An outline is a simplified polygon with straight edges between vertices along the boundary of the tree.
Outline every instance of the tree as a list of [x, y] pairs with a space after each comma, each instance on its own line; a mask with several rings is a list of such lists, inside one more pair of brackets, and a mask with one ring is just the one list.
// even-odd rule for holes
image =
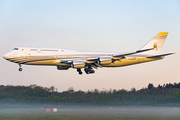
[[163, 88], [159, 83], [158, 88], [162, 89]]
[[149, 83], [148, 88], [150, 91], [153, 87], [154, 88], [153, 84]]
[[68, 92], [72, 94], [73, 92], [74, 94], [74, 88], [72, 87], [71, 86], [68, 90]]
[[29, 87], [33, 89], [38, 86], [35, 84], [31, 84]]
[[50, 87], [50, 92], [55, 92], [55, 87], [53, 86]]
[[131, 88], [131, 92], [134, 93], [136, 93], [136, 89], [135, 88]]

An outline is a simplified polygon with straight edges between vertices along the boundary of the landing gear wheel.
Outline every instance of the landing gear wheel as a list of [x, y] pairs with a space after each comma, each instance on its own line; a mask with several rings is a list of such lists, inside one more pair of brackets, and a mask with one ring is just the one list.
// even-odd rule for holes
[[82, 72], [80, 68], [77, 68], [77, 73], [78, 71], [79, 75], [82, 75]]
[[87, 68], [86, 68], [83, 70], [87, 73], [85, 74], [92, 74], [96, 72], [90, 67]]
[[20, 68], [19, 67], [19, 71], [22, 71], [24, 69]]
[[21, 65], [22, 64], [18, 63], [19, 67], [19, 71], [22, 71], [23, 69], [22, 70]]
[[88, 69], [89, 68], [85, 68], [84, 70], [86, 74], [89, 74], [90, 73]]
[[90, 73], [92, 73], [92, 74], [96, 72], [92, 69]]

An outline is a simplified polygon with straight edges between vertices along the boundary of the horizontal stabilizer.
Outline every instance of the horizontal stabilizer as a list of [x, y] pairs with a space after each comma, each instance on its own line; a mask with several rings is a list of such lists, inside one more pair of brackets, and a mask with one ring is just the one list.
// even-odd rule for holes
[[164, 54], [152, 56], [145, 57], [147, 58], [151, 58], [162, 57], [169, 55], [176, 54], [174, 53], [166, 53], [168, 54]]

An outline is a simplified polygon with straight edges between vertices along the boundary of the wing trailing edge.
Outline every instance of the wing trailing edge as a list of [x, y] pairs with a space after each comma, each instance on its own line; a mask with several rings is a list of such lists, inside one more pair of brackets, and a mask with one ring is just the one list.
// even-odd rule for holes
[[151, 56], [145, 57], [148, 58], [153, 58], [162, 57], [174, 54], [176, 53], [166, 53], [168, 54], [163, 54]]
[[143, 52], [153, 50], [153, 48], [149, 48], [149, 49], [138, 50], [138, 51], [126, 53], [122, 54], [112, 55], [114, 57], [120, 57], [134, 54]]

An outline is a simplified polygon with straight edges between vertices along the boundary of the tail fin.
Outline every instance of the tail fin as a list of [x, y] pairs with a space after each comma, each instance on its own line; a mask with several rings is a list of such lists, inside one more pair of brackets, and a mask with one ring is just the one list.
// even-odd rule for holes
[[141, 50], [145, 49], [154, 48], [153, 50], [145, 52], [146, 53], [151, 54], [155, 54], [160, 53], [162, 49], [168, 34], [168, 32], [161, 32], [152, 39], [145, 45], [139, 50]]

